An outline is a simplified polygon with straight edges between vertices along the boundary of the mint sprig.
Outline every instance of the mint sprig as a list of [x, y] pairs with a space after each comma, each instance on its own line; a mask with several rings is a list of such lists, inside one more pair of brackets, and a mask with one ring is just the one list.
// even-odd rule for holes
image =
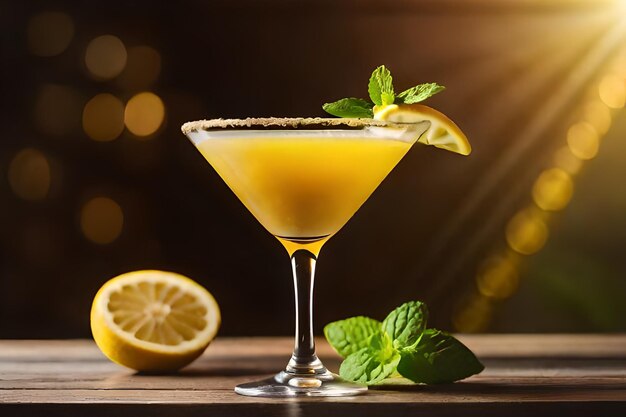
[[393, 310], [382, 323], [369, 317], [360, 316], [333, 322], [325, 326], [324, 333], [331, 346], [344, 358], [339, 371], [341, 377], [348, 380], [369, 385], [385, 383], [385, 379], [397, 374], [416, 383], [431, 384], [448, 383], [460, 380], [480, 372], [485, 368], [472, 352], [458, 340], [448, 333], [435, 329], [426, 329], [428, 314], [427, 306], [421, 301], [410, 301]]
[[325, 112], [338, 117], [349, 118], [369, 118], [373, 117], [373, 110], [374, 106], [383, 106], [393, 104], [411, 104], [421, 102], [445, 89], [446, 88], [436, 83], [430, 83], [420, 84], [410, 88], [396, 95], [394, 91], [393, 80], [390, 72], [383, 64], [375, 69], [370, 77], [368, 85], [369, 101], [364, 99], [356, 98], [346, 98], [330, 103], [326, 103], [322, 106]]

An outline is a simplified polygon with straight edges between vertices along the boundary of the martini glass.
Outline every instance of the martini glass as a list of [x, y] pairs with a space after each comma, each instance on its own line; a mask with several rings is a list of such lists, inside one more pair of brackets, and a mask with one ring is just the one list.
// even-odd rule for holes
[[316, 355], [313, 331], [313, 290], [315, 266], [322, 245], [345, 224], [374, 191], [429, 126], [428, 122], [409, 124], [391, 123], [367, 119], [277, 118], [255, 119], [219, 119], [190, 122], [183, 125], [182, 130], [231, 189], [261, 224], [281, 242], [290, 255], [294, 281], [296, 318], [294, 351], [285, 369], [273, 377], [260, 381], [238, 385], [234, 390], [241, 395], [280, 397], [309, 396], [346, 396], [360, 394], [368, 389], [364, 386], [345, 381], [327, 370]]

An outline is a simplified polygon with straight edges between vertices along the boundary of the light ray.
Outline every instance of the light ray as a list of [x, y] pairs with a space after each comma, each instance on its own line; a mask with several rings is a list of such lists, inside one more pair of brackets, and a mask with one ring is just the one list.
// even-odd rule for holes
[[[474, 188], [468, 192], [466, 201], [458, 206], [462, 208], [445, 226], [435, 239], [428, 254], [423, 258], [431, 260], [441, 259], [440, 254], [446, 252], [452, 241], [461, 235], [460, 231], [472, 217], [478, 218], [483, 204], [510, 171], [519, 161], [521, 156], [528, 153], [538, 141], [544, 139], [544, 134], [564, 113], [572, 104], [577, 102], [578, 95], [597, 74], [611, 56], [624, 41], [626, 26], [618, 25], [609, 28], [605, 36], [601, 38], [565, 77], [560, 87], [540, 106], [536, 107], [536, 115], [516, 143], [512, 144]], [[520, 180], [517, 189], [509, 189], [506, 196], [498, 201], [497, 206], [490, 209], [491, 216], [483, 221], [483, 225], [451, 261], [448, 257], [444, 264], [437, 266], [437, 279], [431, 293], [435, 298], [443, 295], [453, 279], [469, 260], [497, 230], [502, 221], [508, 214], [512, 205], [527, 188], [523, 185], [531, 180], [530, 176]], [[418, 267], [412, 276], [421, 275], [429, 268], [433, 268], [433, 262]]]

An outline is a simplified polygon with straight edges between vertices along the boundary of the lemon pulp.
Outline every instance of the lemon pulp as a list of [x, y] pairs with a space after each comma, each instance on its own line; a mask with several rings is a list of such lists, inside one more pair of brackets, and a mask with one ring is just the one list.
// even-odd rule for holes
[[175, 273], [151, 270], [153, 271], [137, 271], [121, 275], [105, 283], [94, 299], [91, 314], [91, 327], [95, 342], [105, 355], [115, 362], [133, 369], [144, 371], [167, 370], [177, 369], [191, 362], [201, 354], [215, 336], [221, 321], [220, 311], [216, 301], [208, 291], [190, 279]]

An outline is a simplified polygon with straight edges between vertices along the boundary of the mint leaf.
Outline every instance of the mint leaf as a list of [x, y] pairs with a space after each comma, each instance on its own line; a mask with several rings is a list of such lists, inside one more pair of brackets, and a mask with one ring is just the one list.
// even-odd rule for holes
[[381, 100], [384, 106], [385, 105], [389, 105], [394, 103], [395, 97], [393, 92], [389, 93], [385, 92], [382, 92], [381, 95]]
[[324, 328], [324, 335], [330, 344], [338, 354], [345, 358], [349, 355], [369, 346], [371, 336], [381, 332], [381, 322], [364, 316], [358, 316], [347, 319], [337, 321], [327, 324]]
[[400, 354], [391, 346], [391, 342], [387, 336], [381, 333], [370, 336], [369, 346], [361, 349], [349, 355], [341, 364], [339, 373], [341, 377], [347, 380], [359, 383], [370, 385], [375, 384], [385, 379], [394, 373], [401, 358]]
[[372, 111], [373, 104], [365, 100], [357, 98], [346, 98], [330, 103], [326, 103], [322, 106], [324, 111], [330, 114], [338, 117], [355, 118], [369, 118], [373, 117], [373, 109]]
[[446, 89], [445, 87], [437, 84], [438, 83], [424, 83], [426, 84], [421, 84], [406, 90], [398, 94], [397, 98], [400, 103], [411, 104], [420, 102]]
[[369, 81], [368, 88], [370, 99], [377, 105], [386, 105], [393, 104], [395, 98], [391, 73], [383, 64], [373, 71]]
[[382, 324], [383, 331], [391, 338], [394, 348], [399, 349], [409, 347], [415, 344], [426, 327], [426, 323], [428, 318], [428, 311], [426, 305], [420, 301], [411, 301], [401, 305], [392, 311], [385, 319]]
[[371, 350], [378, 352], [386, 353], [390, 354], [393, 349], [392, 342], [390, 338], [384, 333], [379, 331], [368, 338], [367, 345]]
[[450, 334], [436, 329], [426, 329], [415, 347], [404, 349], [401, 353], [401, 359], [397, 368], [398, 372], [403, 376], [415, 382], [429, 384], [449, 383], [460, 380], [482, 371], [484, 367], [471, 351], [464, 345]]

